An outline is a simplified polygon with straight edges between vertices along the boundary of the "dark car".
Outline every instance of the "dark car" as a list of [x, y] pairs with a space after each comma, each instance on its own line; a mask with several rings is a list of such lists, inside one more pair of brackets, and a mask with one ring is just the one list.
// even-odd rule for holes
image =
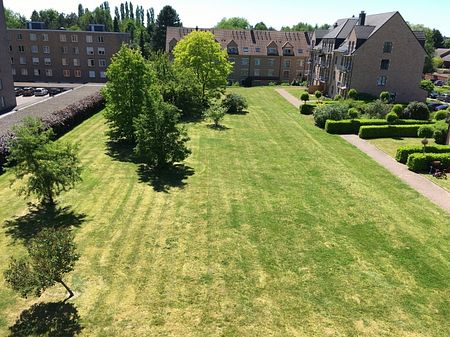
[[444, 93], [442, 95], [441, 93], [438, 97], [439, 100], [447, 102], [450, 102], [450, 94]]
[[442, 105], [442, 103], [440, 102], [431, 102], [433, 103], [429, 103], [428, 106], [428, 107], [430, 111], [436, 111], [436, 109], [437, 107]]
[[33, 96], [34, 94], [34, 89], [31, 87], [25, 87], [24, 86], [22, 95], [25, 96]]
[[21, 96], [23, 93], [23, 89], [19, 87], [15, 87], [14, 89], [15, 93], [15, 96]]
[[50, 88], [49, 87], [48, 92], [50, 96], [54, 96], [62, 92], [62, 89], [60, 88]]
[[448, 104], [444, 104], [437, 106], [435, 109], [435, 111], [438, 111], [447, 109], [449, 106]]
[[439, 86], [443, 86], [445, 84], [443, 80], [436, 80], [434, 83], [434, 85]]
[[433, 91], [434, 92], [430, 92], [428, 96], [429, 97], [435, 99], [438, 97], [438, 93]]

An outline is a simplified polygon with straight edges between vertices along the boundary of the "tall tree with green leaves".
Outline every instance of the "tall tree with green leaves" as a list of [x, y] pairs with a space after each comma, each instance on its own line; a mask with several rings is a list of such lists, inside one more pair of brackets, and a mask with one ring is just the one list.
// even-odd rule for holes
[[108, 81], [103, 91], [106, 101], [106, 107], [105, 116], [110, 128], [110, 137], [115, 140], [123, 139], [132, 142], [135, 140], [134, 125], [134, 119], [142, 113], [146, 98], [149, 90], [155, 90], [154, 85], [154, 74], [149, 64], [143, 57], [139, 50], [132, 49], [124, 44], [119, 51], [113, 56], [112, 61], [107, 70], [107, 75]]
[[23, 124], [15, 126], [13, 129], [15, 136], [8, 144], [10, 151], [8, 158], [9, 163], [14, 164], [11, 169], [14, 173], [17, 180], [26, 180], [19, 189], [19, 194], [23, 194], [27, 196], [34, 195], [38, 197], [43, 204], [48, 204], [52, 205], [55, 203], [54, 199], [62, 192], [73, 188], [76, 183], [81, 180], [81, 166], [78, 156], [78, 146], [67, 143], [55, 142], [51, 140], [55, 133], [50, 129], [46, 129], [39, 119], [29, 117], [25, 119]]
[[251, 27], [247, 19], [240, 17], [232, 17], [230, 18], [224, 18], [216, 24], [215, 28], [220, 29], [250, 29]]
[[174, 66], [179, 69], [191, 69], [202, 86], [202, 96], [205, 98], [214, 94], [224, 89], [227, 83], [227, 78], [232, 69], [232, 65], [228, 60], [228, 56], [226, 51], [222, 49], [220, 44], [215, 41], [215, 37], [211, 32], [193, 31], [178, 42], [173, 51], [174, 59]]
[[73, 297], [73, 292], [63, 280], [64, 275], [72, 271], [76, 262], [79, 258], [74, 241], [73, 234], [66, 228], [57, 229], [53, 228], [45, 228], [26, 244], [28, 256], [17, 259], [11, 259], [8, 269], [4, 273], [4, 277], [7, 284], [14, 290], [20, 293], [21, 296], [25, 298], [31, 294], [39, 296], [48, 288], [58, 283], [64, 286], [69, 294], [69, 298]]
[[155, 30], [152, 39], [153, 45], [153, 49], [157, 51], [164, 51], [166, 42], [166, 35], [167, 27], [171, 26], [172, 27], [181, 27], [181, 22], [178, 13], [170, 6], [165, 6], [160, 12], [157, 17], [155, 26]]
[[259, 23], [255, 24], [254, 29], [259, 30], [268, 30], [268, 28], [264, 22], [257, 22]]
[[4, 12], [6, 25], [7, 28], [16, 28], [20, 29], [21, 28], [25, 28], [27, 20], [24, 16], [9, 9], [5, 8]]

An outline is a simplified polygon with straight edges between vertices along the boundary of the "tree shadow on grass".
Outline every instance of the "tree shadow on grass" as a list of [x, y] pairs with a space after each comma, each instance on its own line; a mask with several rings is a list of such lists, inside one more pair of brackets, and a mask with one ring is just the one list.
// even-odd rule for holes
[[247, 115], [249, 112], [246, 110], [241, 110], [243, 111], [232, 112], [228, 112], [229, 115]]
[[81, 332], [82, 328], [79, 322], [80, 318], [77, 308], [72, 303], [58, 302], [52, 302], [50, 303], [40, 303], [32, 305], [29, 309], [24, 310], [13, 326], [9, 328], [11, 337], [39, 336], [58, 337], [72, 337], [77, 335]]
[[107, 142], [107, 149], [106, 154], [117, 161], [137, 163], [137, 158], [134, 152], [134, 144], [124, 141], [115, 141], [111, 140]]
[[230, 128], [224, 125], [218, 124], [220, 125], [211, 124], [210, 123], [207, 127], [213, 130], [220, 131], [225, 131], [230, 129]]
[[8, 220], [3, 224], [6, 229], [6, 234], [11, 236], [15, 240], [22, 240], [27, 241], [31, 239], [43, 229], [46, 228], [58, 228], [74, 226], [78, 227], [86, 220], [86, 215], [82, 213], [76, 213], [68, 206], [64, 207], [60, 207], [56, 205], [34, 205], [28, 203], [29, 211], [27, 214]]
[[138, 169], [138, 173], [140, 182], [148, 183], [152, 186], [155, 191], [168, 193], [171, 188], [183, 188], [186, 184], [185, 179], [194, 174], [194, 170], [190, 167], [183, 164], [177, 164], [169, 166], [163, 169], [152, 169], [145, 165], [140, 165]]

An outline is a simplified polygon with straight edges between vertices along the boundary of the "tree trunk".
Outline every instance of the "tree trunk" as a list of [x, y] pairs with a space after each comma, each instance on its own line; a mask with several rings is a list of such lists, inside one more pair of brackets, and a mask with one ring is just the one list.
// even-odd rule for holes
[[69, 287], [65, 284], [63, 280], [58, 280], [59, 283], [63, 285], [66, 290], [68, 291], [69, 295], [69, 297], [64, 301], [66, 301], [73, 297], [74, 295], [74, 294]]

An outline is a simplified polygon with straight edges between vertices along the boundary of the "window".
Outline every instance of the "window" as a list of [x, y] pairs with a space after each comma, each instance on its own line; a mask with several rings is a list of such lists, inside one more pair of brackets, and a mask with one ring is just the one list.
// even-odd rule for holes
[[21, 75], [23, 76], [27, 76], [28, 74], [28, 70], [26, 68], [22, 68], [21, 71]]
[[298, 65], [299, 67], [303, 67], [304, 65], [304, 60], [302, 59], [300, 60], [298, 60]]
[[80, 66], [80, 59], [73, 59], [73, 65], [76, 66]]
[[47, 65], [51, 65], [51, 58], [44, 58], [44, 64]]
[[16, 69], [14, 68], [12, 68], [12, 75], [15, 76], [16, 74]]
[[283, 54], [286, 55], [292, 55], [292, 50], [290, 48], [286, 48], [283, 50]]
[[98, 53], [98, 55], [105, 55], [105, 48], [103, 47], [99, 47], [98, 49], [97, 47]]
[[70, 77], [70, 70], [65, 69], [64, 71], [63, 69], [63, 76], [66, 77]]
[[40, 70], [38, 69], [34, 69], [34, 76], [40, 76], [41, 74]]
[[81, 70], [74, 70], [74, 73], [75, 77], [79, 77], [77, 78], [81, 77]]
[[268, 49], [268, 54], [271, 55], [277, 55], [277, 49], [272, 47], [271, 47], [269, 48]]
[[298, 49], [298, 54], [303, 54], [303, 49]]
[[12, 66], [14, 63], [14, 57], [10, 57], [10, 62]]
[[13, 50], [13, 49], [12, 45], [9, 45], [9, 51], [12, 52]]
[[23, 65], [27, 63], [26, 61], [26, 57], [22, 56], [19, 58], [19, 62], [22, 66]]
[[256, 46], [255, 51], [256, 53], [260, 53], [261, 52], [261, 48], [257, 47]]
[[0, 90], [3, 89], [3, 84], [1, 78], [0, 81]]
[[106, 59], [100, 59], [98, 60], [99, 62], [99, 67], [106, 67]]
[[387, 77], [385, 76], [379, 76], [377, 80], [377, 85], [380, 86], [385, 86], [387, 81]]
[[260, 69], [254, 69], [254, 76], [260, 76]]
[[392, 42], [384, 42], [383, 51], [383, 53], [390, 53], [392, 52], [392, 48], [393, 46]]
[[388, 59], [382, 59], [381, 62], [380, 69], [383, 70], [388, 70], [389, 68], [390, 60]]
[[100, 78], [106, 78], [106, 72], [104, 71], [100, 71]]
[[48, 34], [44, 33], [46, 34], [42, 34], [42, 40], [44, 41], [48, 41]]
[[68, 59], [66, 58], [62, 58], [62, 65], [64, 66], [68, 66]]
[[53, 76], [52, 69], [45, 69], [45, 74], [47, 77], [51, 77]]
[[31, 48], [31, 52], [34, 53], [38, 53], [38, 46], [36, 45], [32, 45]]
[[89, 71], [89, 78], [95, 78], [96, 77], [95, 72], [96, 71]]
[[86, 47], [86, 51], [87, 55], [94, 55], [94, 47]]
[[284, 70], [283, 72], [283, 76], [285, 79], [289, 78], [290, 74], [289, 70]]
[[25, 50], [24, 46], [23, 45], [19, 45], [18, 48], [19, 52], [24, 52]]
[[61, 49], [61, 53], [64, 54], [68, 54], [68, 47], [66, 46], [62, 46]]
[[2, 96], [0, 96], [0, 108], [4, 108], [6, 106], [4, 97]]
[[104, 40], [103, 36], [97, 36], [97, 42], [102, 43], [104, 42]]
[[78, 55], [79, 53], [79, 47], [73, 47], [72, 50], [73, 54], [74, 54]]
[[247, 47], [243, 47], [243, 51], [244, 53], [248, 53], [249, 52], [249, 48]]
[[290, 68], [291, 65], [291, 61], [289, 60], [284, 60], [283, 64], [284, 68]]
[[238, 53], [238, 49], [235, 47], [228, 47], [228, 54], [230, 54], [237, 55]]
[[60, 34], [59, 39], [60, 37], [60, 42], [66, 42], [67, 40], [67, 38], [65, 34]]
[[268, 65], [270, 66], [274, 66], [275, 64], [275, 60], [273, 59], [268, 59]]
[[39, 58], [37, 57], [33, 57], [32, 60], [33, 65], [38, 65], [39, 63]]
[[247, 58], [242, 58], [241, 61], [241, 65], [248, 65], [249, 63], [249, 59]]
[[48, 54], [50, 53], [50, 47], [48, 46], [43, 46], [42, 49], [43, 49], [43, 53]]
[[88, 43], [92, 43], [93, 42], [93, 38], [92, 35], [86, 35], [86, 42]]
[[74, 43], [78, 42], [78, 35], [71, 35], [71, 42], [75, 42]]
[[93, 59], [88, 59], [88, 66], [90, 67], [94, 67], [95, 65], [95, 60]]
[[248, 76], [248, 69], [241, 69], [240, 71], [240, 75], [243, 76]]
[[260, 66], [261, 64], [261, 60], [258, 58], [257, 57], [254, 61], [255, 66]]
[[17, 40], [23, 40], [23, 36], [22, 33], [18, 33], [17, 36]]
[[30, 41], [36, 41], [37, 39], [37, 35], [34, 33], [30, 33]]

